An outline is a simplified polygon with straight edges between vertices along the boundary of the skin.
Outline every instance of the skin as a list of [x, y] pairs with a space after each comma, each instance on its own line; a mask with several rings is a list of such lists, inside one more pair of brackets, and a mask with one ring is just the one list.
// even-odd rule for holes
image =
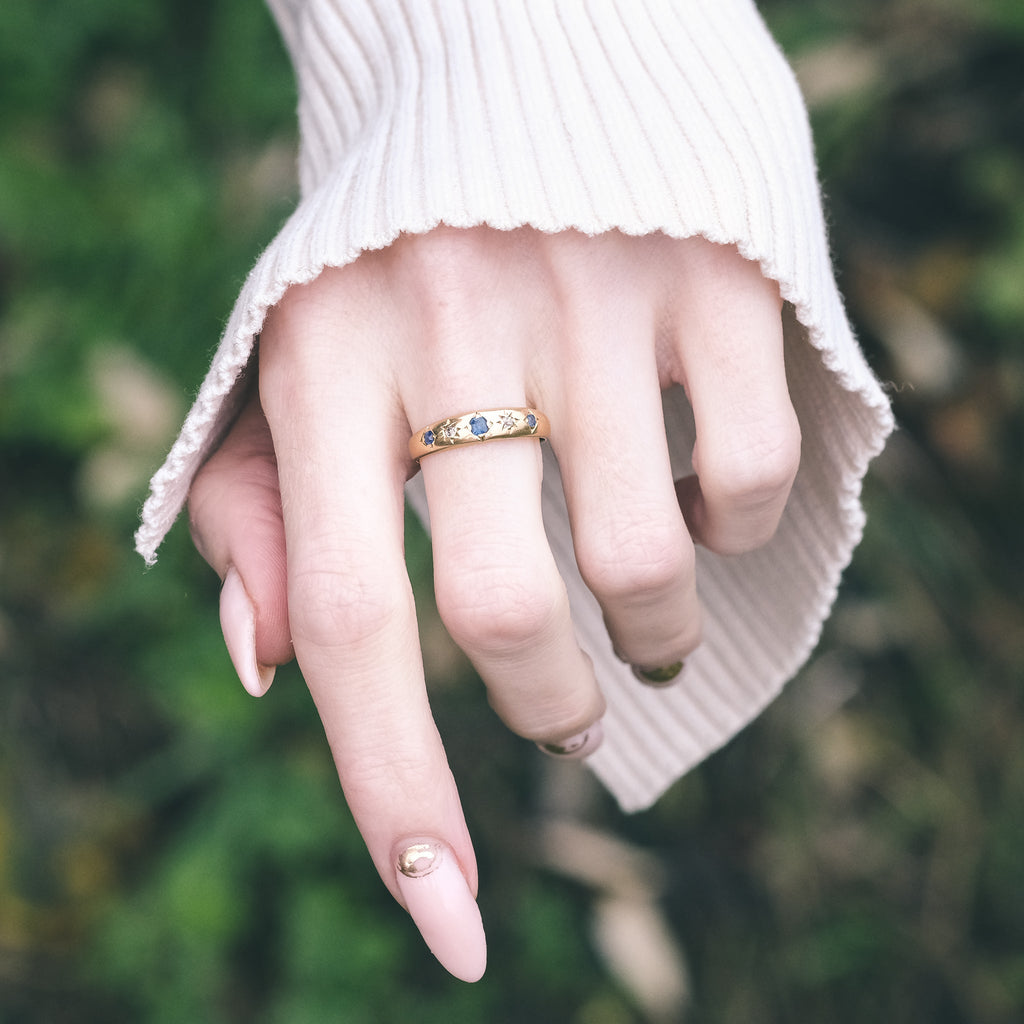
[[[698, 239], [581, 234], [441, 228], [399, 241], [288, 291], [266, 320], [259, 348], [259, 386], [226, 440], [193, 482], [189, 512], [197, 548], [223, 579], [233, 566], [248, 596], [257, 663], [268, 667], [297, 657], [322, 719], [348, 803], [384, 882], [405, 906], [394, 857], [412, 837], [434, 837], [452, 849], [470, 892], [476, 892], [476, 865], [454, 782], [428, 706], [412, 594], [403, 559], [403, 485], [417, 468], [406, 452], [410, 433], [448, 415], [497, 406], [535, 406], [550, 417], [581, 574], [599, 600], [616, 649], [631, 663], [659, 667], [686, 657], [700, 641], [700, 614], [694, 569], [695, 542], [725, 555], [752, 550], [772, 537], [799, 464], [800, 433], [785, 379], [779, 289], [733, 249]], [[425, 457], [421, 464], [431, 513], [437, 604], [446, 626], [480, 672], [496, 711], [514, 732], [537, 742], [559, 744], [593, 726], [605, 707], [589, 661], [577, 646], [565, 589], [545, 540], [540, 513], [541, 454], [536, 440], [519, 439], [459, 448]], [[687, 388], [697, 425], [693, 478], [673, 484], [659, 394], [674, 383]]]

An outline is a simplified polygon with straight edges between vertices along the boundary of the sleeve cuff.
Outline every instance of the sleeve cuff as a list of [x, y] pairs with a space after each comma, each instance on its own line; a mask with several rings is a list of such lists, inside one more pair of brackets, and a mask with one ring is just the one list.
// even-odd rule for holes
[[[394, 0], [353, 0], [342, 8], [325, 0], [272, 0], [300, 81], [301, 203], [247, 279], [201, 391], [163, 467], [155, 474], [135, 542], [148, 563], [184, 504], [191, 480], [232, 419], [240, 379], [267, 311], [292, 284], [311, 281], [326, 266], [342, 266], [406, 233], [424, 233], [439, 224], [642, 234], [656, 232], [734, 245], [778, 283], [786, 305], [787, 370], [804, 440], [801, 468], [779, 532], [768, 546], [750, 555], [722, 559], [701, 551], [697, 582], [706, 613], [704, 641], [687, 666], [685, 682], [669, 691], [643, 690], [612, 654], [595, 603], [577, 575], [555, 466], [545, 476], [545, 505], [552, 544], [567, 580], [583, 644], [592, 656], [609, 705], [604, 747], [587, 762], [628, 810], [648, 805], [674, 780], [753, 718], [810, 654], [864, 523], [858, 495], [865, 468], [893, 426], [889, 406], [852, 337], [832, 276], [806, 116], [793, 76], [749, 0], [637, 0], [624, 16], [613, 4], [473, 2], [408, 5]], [[684, 396], [672, 391], [664, 401], [676, 472], [686, 472], [694, 431]]]

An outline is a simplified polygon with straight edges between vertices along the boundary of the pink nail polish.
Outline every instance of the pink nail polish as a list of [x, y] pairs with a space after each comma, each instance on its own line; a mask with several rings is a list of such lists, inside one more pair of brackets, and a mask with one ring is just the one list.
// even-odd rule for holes
[[220, 621], [225, 642], [230, 658], [244, 688], [252, 695], [258, 697], [267, 692], [274, 678], [276, 667], [260, 665], [257, 660], [255, 649], [255, 615], [253, 606], [237, 571], [233, 565], [226, 573], [220, 596]]
[[404, 846], [396, 859], [398, 888], [408, 910], [428, 947], [441, 964], [454, 976], [464, 981], [473, 982], [482, 978], [486, 964], [486, 941], [479, 909], [452, 851], [445, 845], [433, 840], [422, 840]]
[[560, 759], [583, 759], [596, 751], [600, 746], [603, 740], [603, 723], [599, 720], [588, 729], [560, 743], [552, 744], [538, 743], [538, 747], [545, 753]]

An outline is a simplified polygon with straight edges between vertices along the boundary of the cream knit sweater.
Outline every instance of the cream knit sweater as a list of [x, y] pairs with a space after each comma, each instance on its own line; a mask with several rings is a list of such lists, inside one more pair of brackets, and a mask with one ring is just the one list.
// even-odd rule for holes
[[[858, 493], [867, 464], [892, 428], [889, 406], [851, 334], [832, 275], [805, 112], [791, 72], [748, 0], [269, 0], [299, 76], [301, 204], [251, 272], [182, 433], [154, 479], [136, 541], [148, 563], [182, 507], [193, 477], [237, 411], [237, 383], [267, 311], [290, 286], [391, 243], [400, 233], [422, 233], [439, 224], [565, 230], [694, 236], [734, 245], [779, 284], [785, 303], [787, 368], [803, 435], [803, 461], [781, 527], [769, 545], [749, 555], [726, 557], [698, 551], [698, 587], [706, 618], [703, 643], [688, 661], [684, 682], [665, 692], [643, 688], [614, 656], [596, 603], [577, 573], [556, 464], [548, 451], [543, 496], [550, 540], [569, 589], [581, 645], [591, 656], [608, 705], [604, 745], [587, 763], [627, 810], [649, 805], [672, 782], [754, 718], [809, 656], [864, 523]], [[679, 388], [665, 395], [665, 415], [677, 475], [687, 474], [695, 432], [686, 398]], [[409, 499], [423, 512], [422, 495], [414, 480]]]

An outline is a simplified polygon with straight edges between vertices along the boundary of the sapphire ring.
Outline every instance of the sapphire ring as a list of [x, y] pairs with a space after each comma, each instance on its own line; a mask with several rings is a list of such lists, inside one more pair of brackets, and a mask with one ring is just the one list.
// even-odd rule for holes
[[417, 461], [427, 454], [465, 444], [504, 438], [533, 437], [542, 440], [547, 437], [550, 427], [547, 417], [537, 409], [515, 407], [479, 410], [441, 420], [416, 432], [409, 440], [409, 456]]

